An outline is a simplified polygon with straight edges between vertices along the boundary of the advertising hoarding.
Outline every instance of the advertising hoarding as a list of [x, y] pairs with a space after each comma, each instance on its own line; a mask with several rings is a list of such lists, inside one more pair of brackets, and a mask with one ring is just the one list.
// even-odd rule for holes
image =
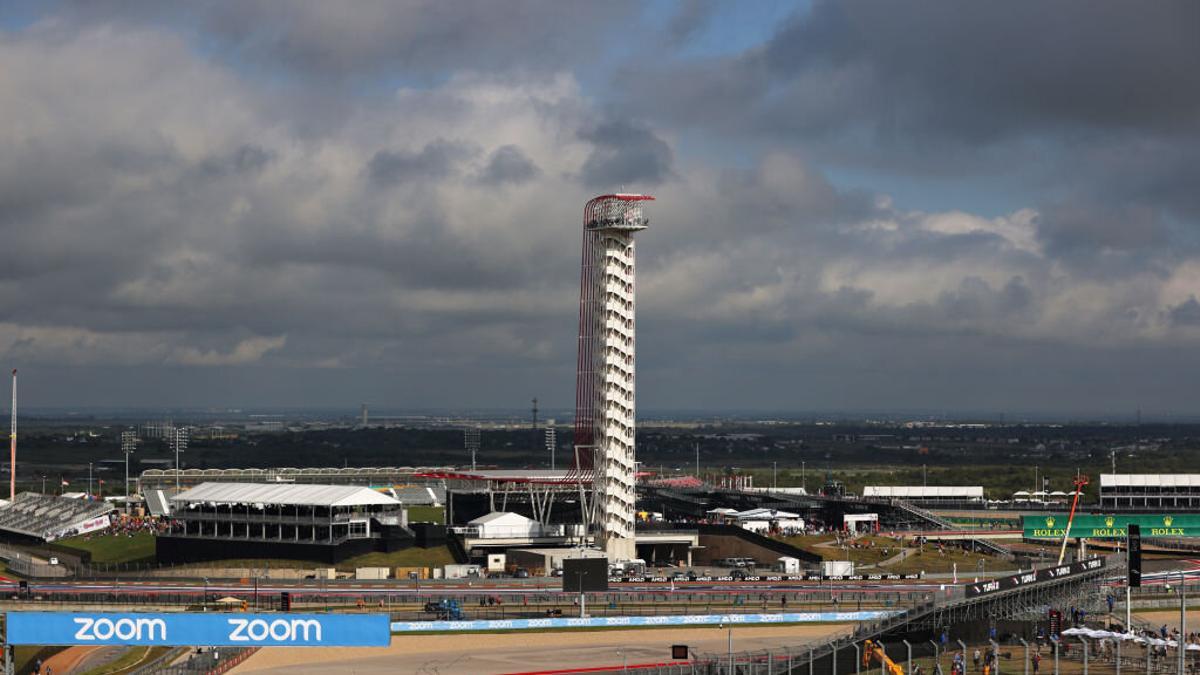
[[968, 584], [965, 589], [965, 596], [969, 598], [1017, 588], [1039, 582], [1061, 579], [1088, 571], [1105, 568], [1105, 558], [1093, 558], [1084, 561], [1030, 571], [986, 581]]
[[7, 617], [8, 643], [16, 645], [93, 645], [230, 646], [294, 646], [317, 647], [344, 646], [387, 646], [390, 641], [389, 617], [385, 614], [257, 614], [235, 613], [104, 613], [82, 612], [8, 612]]
[[[1076, 515], [1071, 527], [1071, 537], [1103, 539], [1122, 539], [1128, 536], [1128, 524], [1138, 524], [1143, 537], [1200, 537], [1200, 514], [1129, 514], [1095, 515]], [[1031, 516], [1022, 516], [1022, 526], [1025, 538], [1060, 539], [1064, 536], [1068, 517], [1060, 513]]]

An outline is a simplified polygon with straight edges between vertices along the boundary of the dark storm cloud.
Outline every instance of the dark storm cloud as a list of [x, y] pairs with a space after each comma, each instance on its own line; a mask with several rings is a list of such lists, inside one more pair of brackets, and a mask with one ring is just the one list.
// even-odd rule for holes
[[506, 145], [495, 150], [490, 156], [486, 165], [479, 176], [480, 181], [488, 185], [519, 184], [531, 180], [540, 174], [540, 170], [534, 162], [518, 147], [514, 145]]
[[[579, 209], [594, 190], [653, 186], [652, 227], [638, 238], [640, 402], [647, 407], [847, 407], [1012, 402], [1107, 408], [1113, 364], [1132, 354], [1168, 374], [1166, 386], [1143, 374], [1142, 401], [1178, 399], [1196, 378], [1186, 359], [1200, 333], [1200, 257], [1185, 242], [1193, 223], [1180, 216], [1197, 170], [1189, 113], [1159, 110], [1164, 101], [1194, 113], [1193, 91], [1166, 91], [1166, 79], [1192, 84], [1193, 73], [1167, 67], [1132, 80], [1155, 59], [1189, 60], [1191, 46], [1169, 35], [1149, 39], [1173, 4], [1129, 11], [1109, 4], [992, 7], [913, 4], [822, 3], [782, 24], [764, 44], [729, 57], [712, 55], [687, 40], [707, 32], [712, 3], [680, 3], [676, 14], [648, 22], [662, 34], [646, 42], [639, 14], [607, 3], [265, 3], [83, 3], [67, 15], [0, 34], [0, 108], [6, 112], [0, 159], [0, 353], [58, 379], [53, 396], [70, 402], [110, 400], [98, 378], [137, 383], [120, 400], [159, 403], [186, 378], [188, 402], [324, 404], [375, 398], [403, 405], [501, 405], [534, 394], [569, 405], [577, 341]], [[1035, 184], [999, 207], [945, 202], [939, 190], [889, 197], [890, 185], [862, 167], [956, 182], [1001, 167]], [[632, 64], [616, 82], [640, 94], [621, 102], [599, 84], [615, 62]], [[1100, 35], [1131, 23], [1108, 52]]]
[[1195, 39], [1195, 26], [1200, 25], [1200, 5], [1184, 0], [1146, 4], [1082, 0], [1046, 4], [1032, 0], [978, 5], [924, 1], [893, 3], [853, 0], [846, 2], [818, 1], [810, 11], [796, 14], [767, 44], [741, 54], [692, 65], [660, 67], [638, 77], [621, 77], [632, 88], [631, 105], [640, 102], [671, 117], [704, 124], [744, 122], [766, 133], [784, 134], [866, 127], [882, 138], [919, 134], [975, 142], [1076, 126], [1095, 129], [1151, 129], [1165, 133], [1196, 130], [1200, 124], [1200, 41]]
[[1053, 255], [1064, 258], [1071, 258], [1101, 253], [1129, 253], [1144, 254], [1169, 245], [1171, 241], [1170, 233], [1162, 219], [1159, 210], [1145, 205], [1129, 204], [1122, 206], [1108, 206], [1076, 201], [1051, 206], [1044, 210], [1039, 220], [1038, 235]]
[[666, 180], [672, 172], [673, 153], [669, 145], [657, 136], [650, 128], [625, 121], [608, 121], [581, 132], [580, 137], [593, 145], [593, 149], [581, 168], [581, 177], [585, 185], [600, 189], [610, 189], [625, 185], [639, 184], [656, 185]]
[[671, 43], [679, 45], [707, 26], [716, 7], [716, 0], [687, 0], [681, 4], [678, 10], [671, 18], [666, 28], [667, 35]]
[[1200, 326], [1200, 303], [1194, 295], [1189, 297], [1187, 301], [1170, 308], [1168, 313], [1170, 321], [1175, 325], [1182, 326]]
[[239, 147], [235, 151], [224, 156], [210, 158], [202, 162], [200, 166], [201, 170], [216, 175], [222, 175], [242, 173], [253, 173], [261, 170], [271, 161], [273, 154], [261, 147], [253, 144], [247, 144]]
[[374, 154], [367, 165], [367, 171], [372, 181], [382, 186], [392, 186], [402, 183], [422, 181], [434, 181], [445, 178], [454, 172], [459, 162], [476, 154], [477, 150], [468, 145], [440, 139], [429, 143], [417, 152], [402, 150], [393, 151], [381, 150]]
[[241, 61], [326, 77], [440, 77], [445, 71], [459, 69], [493, 71], [515, 68], [550, 70], [591, 57], [607, 38], [609, 29], [627, 19], [637, 7], [628, 0], [598, 3], [581, 0], [514, 0], [507, 2], [468, 0], [445, 2], [437, 0], [359, 0], [350, 5], [314, 0], [297, 0], [283, 4], [265, 0], [218, 1], [206, 0], [184, 3], [163, 3], [146, 0], [127, 2], [102, 0], [73, 2], [70, 18], [85, 24], [114, 21], [165, 25], [185, 31], [199, 29], [204, 44], [214, 40]]

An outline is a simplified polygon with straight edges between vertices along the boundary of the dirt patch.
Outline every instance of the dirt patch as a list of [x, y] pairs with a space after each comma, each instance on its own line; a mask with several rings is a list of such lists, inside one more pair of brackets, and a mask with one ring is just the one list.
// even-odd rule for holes
[[[512, 673], [561, 668], [580, 668], [669, 661], [671, 645], [686, 644], [695, 653], [724, 654], [728, 648], [729, 633], [725, 628], [701, 628], [552, 633], [465, 634], [395, 636], [387, 648], [337, 648], [292, 650], [268, 648], [261, 650], [235, 669], [235, 673], [357, 673], [436, 672], [442, 675], [478, 675]], [[814, 640], [822, 640], [853, 630], [851, 624], [760, 627], [733, 627], [733, 650], [774, 650], [782, 655], [785, 646], [794, 648]], [[799, 660], [804, 650], [793, 651]]]

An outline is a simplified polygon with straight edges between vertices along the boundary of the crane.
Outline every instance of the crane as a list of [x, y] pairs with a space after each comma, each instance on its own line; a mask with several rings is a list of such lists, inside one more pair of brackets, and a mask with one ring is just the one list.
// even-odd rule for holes
[[1089, 480], [1087, 475], [1078, 475], [1075, 479], [1074, 483], [1075, 489], [1067, 524], [1064, 533], [1057, 564], [1062, 565], [1064, 558], [1070, 535], [1071, 528], [1080, 496], [1084, 487], [1088, 486]]
[[883, 665], [887, 673], [891, 675], [904, 675], [904, 671], [902, 667], [887, 656], [886, 652], [881, 644], [867, 639], [863, 644], [862, 666], [866, 668], [870, 666], [873, 659]]

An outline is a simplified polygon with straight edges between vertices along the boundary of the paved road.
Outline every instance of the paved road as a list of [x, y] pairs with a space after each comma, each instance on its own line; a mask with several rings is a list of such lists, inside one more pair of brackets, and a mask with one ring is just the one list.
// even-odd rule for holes
[[[302, 582], [269, 580], [257, 583], [257, 592], [262, 595], [301, 591], [308, 595], [348, 596], [381, 595], [403, 596], [408, 595], [524, 595], [561, 593], [557, 584], [525, 585], [481, 583], [475, 584], [432, 584], [415, 586], [408, 582], [397, 583], [375, 582], [333, 582], [323, 585]], [[609, 592], [698, 593], [728, 593], [732, 592], [773, 593], [825, 590], [833, 589], [839, 592], [885, 593], [931, 591], [941, 588], [941, 583], [829, 582], [691, 582], [631, 584], [614, 584]], [[244, 597], [255, 592], [256, 584], [222, 581], [205, 584], [201, 581], [155, 580], [129, 581], [84, 581], [30, 582], [31, 591], [36, 594], [67, 594], [90, 593], [121, 594], [193, 594], [198, 597], [204, 593]], [[0, 593], [15, 593], [19, 588], [15, 581], [0, 582]]]
[[[440, 675], [491, 675], [568, 668], [581, 668], [669, 662], [671, 644], [687, 644], [694, 653], [719, 655], [727, 652], [729, 635], [727, 629], [711, 628], [523, 634], [482, 634], [394, 637], [390, 647], [377, 649], [262, 649], [231, 672], [238, 673], [300, 673], [313, 674], [356, 673], [436, 673]], [[782, 654], [784, 646], [796, 646], [852, 630], [848, 624], [757, 628], [733, 628], [733, 651], [758, 650], [775, 650]], [[854, 659], [847, 653], [847, 664]]]

